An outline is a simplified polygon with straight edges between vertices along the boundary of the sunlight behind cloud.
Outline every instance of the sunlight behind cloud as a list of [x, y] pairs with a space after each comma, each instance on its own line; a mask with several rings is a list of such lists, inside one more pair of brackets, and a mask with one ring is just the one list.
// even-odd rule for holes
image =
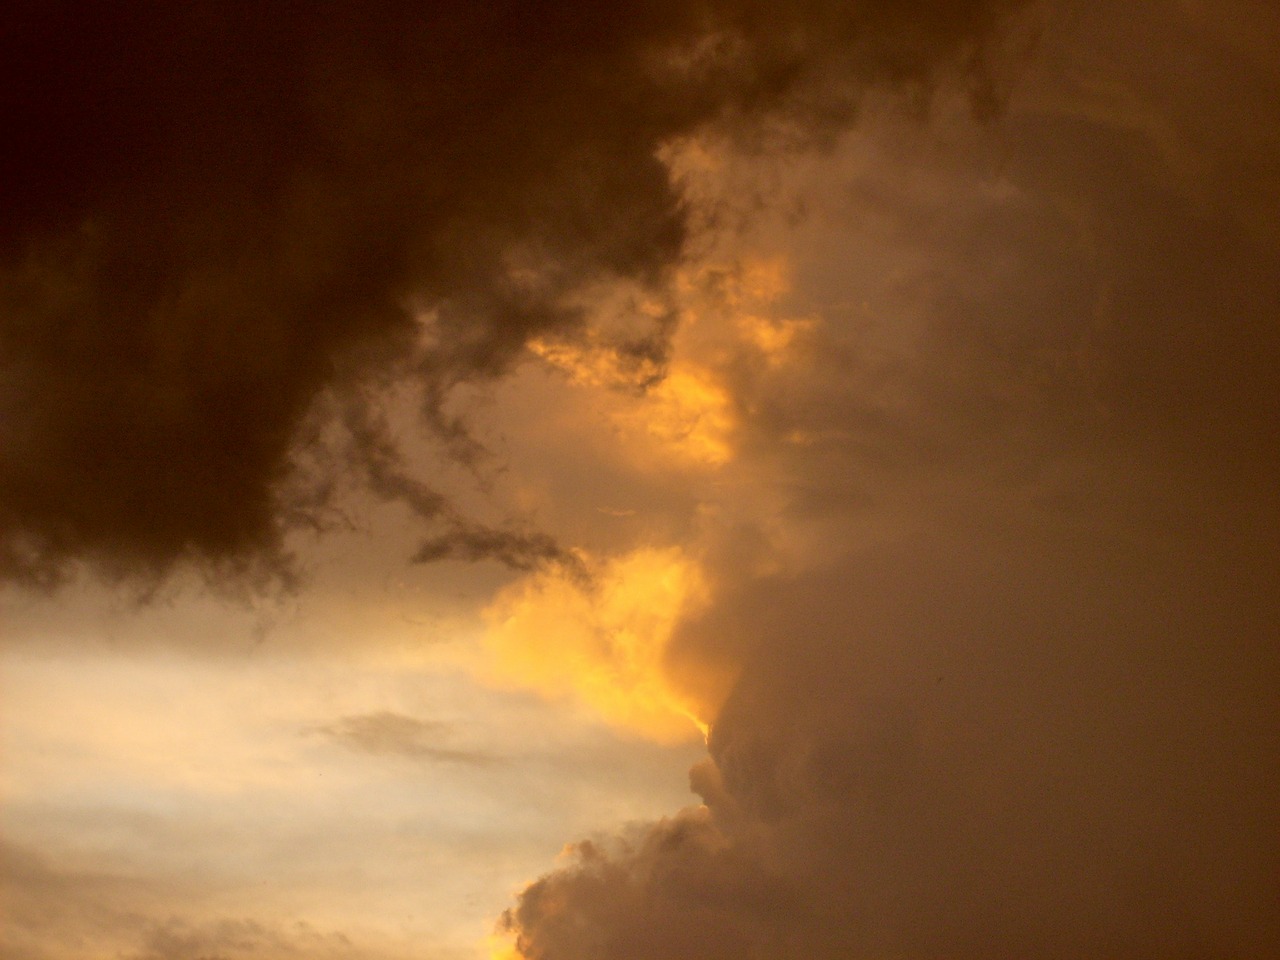
[[517, 947], [515, 941], [515, 935], [495, 932], [486, 939], [485, 945], [488, 951], [489, 960], [525, 960], [524, 956]]
[[[655, 454], [688, 466], [719, 467], [733, 459], [732, 439], [736, 426], [732, 397], [719, 383], [711, 370], [684, 359], [673, 362], [665, 375], [659, 375], [650, 364], [623, 366], [615, 350], [536, 340], [529, 348], [540, 358], [566, 374], [574, 385], [601, 391], [600, 401], [609, 409], [609, 419], [628, 447], [648, 458]], [[634, 390], [642, 391], [638, 399], [631, 394]]]
[[666, 661], [668, 645], [679, 619], [707, 605], [710, 592], [699, 565], [678, 548], [645, 548], [591, 565], [589, 580], [563, 568], [546, 569], [524, 578], [501, 592], [485, 613], [489, 626], [483, 643], [489, 658], [484, 670], [497, 682], [534, 689], [551, 698], [576, 698], [609, 723], [661, 742], [678, 742], [706, 734], [712, 705], [702, 702], [697, 693], [678, 688], [669, 676]]
[[637, 433], [642, 431], [662, 448], [687, 461], [713, 467], [727, 463], [734, 455], [730, 440], [735, 426], [730, 397], [705, 371], [689, 366], [675, 369], [645, 397], [645, 401], [619, 415], [618, 420]]

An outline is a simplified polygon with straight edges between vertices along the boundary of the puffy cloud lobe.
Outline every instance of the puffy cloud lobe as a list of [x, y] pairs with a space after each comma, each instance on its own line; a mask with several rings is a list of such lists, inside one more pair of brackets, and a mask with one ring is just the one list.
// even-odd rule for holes
[[741, 680], [712, 730], [710, 764], [695, 768], [693, 782], [707, 803], [612, 845], [607, 841], [580, 848], [570, 864], [529, 886], [506, 920], [524, 957], [843, 956], [961, 957], [1248, 956], [1264, 953], [1280, 934], [1272, 908], [1280, 851], [1271, 825], [1277, 743], [1272, 685], [1280, 667], [1267, 639], [1278, 608], [1268, 586], [1280, 564], [1258, 571], [1256, 556], [1219, 557], [1209, 573], [1193, 548], [1154, 557], [1146, 547], [1044, 521], [1009, 524], [982, 514], [990, 530], [952, 530], [875, 548], [803, 577], [752, 583], [704, 630], [733, 630], [751, 644]]
[[663, 141], [707, 124], [787, 116], [802, 133], [844, 121], [863, 81], [925, 82], [944, 60], [970, 58], [986, 28], [1012, 2], [818, 3], [646, 3], [620, 11], [579, 4], [353, 4], [335, 1], [306, 6], [132, 4], [126, 8], [23, 2], [10, 15], [3, 48], [8, 200], [0, 230], [0, 410], [6, 432], [0, 459], [0, 559], [5, 576], [52, 583], [72, 560], [87, 559], [112, 572], [164, 571], [184, 557], [235, 565], [281, 553], [283, 485], [300, 424], [323, 389], [347, 385], [374, 361], [410, 352], [416, 314], [432, 314], [429, 344], [413, 361], [433, 411], [450, 383], [500, 371], [532, 335], [573, 326], [572, 291], [610, 276], [655, 284], [682, 250], [685, 217], [655, 151]]
[[777, 937], [783, 918], [799, 905], [794, 893], [784, 880], [764, 868], [745, 845], [730, 843], [704, 810], [683, 813], [636, 837], [611, 841], [607, 847], [586, 840], [569, 850], [574, 865], [534, 883], [522, 894], [520, 905], [505, 915], [500, 926], [506, 932], [520, 931], [516, 946], [521, 955], [532, 957], [555, 956], [571, 960], [590, 957], [690, 957], [725, 958], [775, 955], [786, 941]]

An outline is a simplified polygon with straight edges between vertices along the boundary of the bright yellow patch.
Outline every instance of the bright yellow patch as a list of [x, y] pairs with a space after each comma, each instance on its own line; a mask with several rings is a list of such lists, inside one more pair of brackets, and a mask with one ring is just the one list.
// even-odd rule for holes
[[722, 466], [733, 457], [732, 437], [735, 424], [730, 396], [707, 373], [692, 366], [674, 369], [646, 395], [643, 402], [626, 410], [617, 417], [633, 431], [643, 430], [663, 448], [688, 461], [709, 466]]
[[[629, 453], [645, 460], [657, 453], [689, 465], [719, 467], [733, 457], [732, 437], [737, 426], [731, 397], [708, 370], [689, 362], [674, 362], [664, 376], [647, 364], [640, 369], [623, 369], [614, 350], [538, 340], [530, 343], [530, 351], [566, 374], [573, 384], [602, 390], [597, 402], [623, 436]], [[630, 391], [641, 390], [639, 397]]]
[[516, 948], [514, 935], [503, 933], [495, 933], [487, 937], [484, 945], [488, 952], [489, 960], [525, 960], [524, 955]]
[[677, 742], [706, 734], [709, 708], [692, 692], [676, 688], [665, 664], [669, 641], [680, 618], [708, 603], [708, 588], [698, 565], [677, 548], [662, 549], [644, 548], [604, 562], [591, 564], [589, 579], [558, 567], [534, 573], [502, 591], [485, 614], [488, 625], [484, 643], [494, 679], [558, 698], [572, 697], [587, 705], [608, 722], [662, 742]]

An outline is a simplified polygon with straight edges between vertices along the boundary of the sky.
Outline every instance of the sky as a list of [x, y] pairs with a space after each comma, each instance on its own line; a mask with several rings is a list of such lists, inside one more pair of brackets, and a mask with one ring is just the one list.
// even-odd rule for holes
[[0, 33], [5, 138], [0, 215], [0, 955], [18, 960], [538, 960], [1260, 958], [1280, 951], [1280, 389], [1280, 12], [1263, 0], [711, 0], [628, 4], [355, 2], [95, 5], [18, 0]]

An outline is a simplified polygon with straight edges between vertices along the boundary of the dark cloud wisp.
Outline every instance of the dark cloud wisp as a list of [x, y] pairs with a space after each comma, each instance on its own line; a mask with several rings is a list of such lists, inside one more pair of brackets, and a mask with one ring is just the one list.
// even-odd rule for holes
[[380, 712], [343, 717], [331, 724], [318, 728], [318, 732], [355, 751], [377, 756], [396, 756], [408, 759], [473, 764], [493, 763], [494, 758], [489, 754], [447, 746], [452, 733], [448, 724], [432, 722], [389, 711]]

